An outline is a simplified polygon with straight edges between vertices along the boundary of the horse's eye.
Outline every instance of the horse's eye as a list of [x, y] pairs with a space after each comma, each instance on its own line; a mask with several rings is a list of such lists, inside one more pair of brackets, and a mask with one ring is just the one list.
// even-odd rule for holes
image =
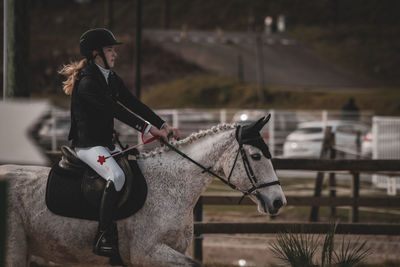
[[254, 160], [258, 160], [257, 161], [261, 159], [261, 154], [257, 153], [253, 153], [255, 154], [251, 154], [251, 158]]

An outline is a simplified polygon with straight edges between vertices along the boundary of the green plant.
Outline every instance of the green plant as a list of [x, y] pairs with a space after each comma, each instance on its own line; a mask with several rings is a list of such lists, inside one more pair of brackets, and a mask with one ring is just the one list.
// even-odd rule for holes
[[354, 243], [349, 240], [346, 241], [346, 236], [343, 236], [339, 251], [335, 250], [334, 244], [335, 234], [337, 227], [337, 223], [332, 223], [328, 232], [325, 236], [322, 246], [321, 257], [319, 263], [315, 261], [314, 257], [318, 248], [321, 244], [319, 236], [302, 233], [297, 234], [289, 232], [278, 234], [276, 241], [271, 244], [271, 250], [275, 257], [281, 260], [285, 263], [293, 267], [314, 267], [312, 266], [329, 267], [335, 266], [342, 267], [350, 267], [358, 264], [370, 254], [370, 249], [366, 248], [366, 241], [360, 243], [359, 237]]
[[343, 236], [342, 241], [341, 248], [338, 252], [334, 251], [336, 265], [340, 267], [349, 267], [354, 266], [360, 262], [371, 253], [369, 248], [365, 248], [366, 242], [366, 241], [359, 243], [359, 238], [353, 243], [349, 240], [345, 241], [345, 236]]
[[313, 258], [315, 254], [319, 244], [319, 237], [314, 235], [297, 234], [289, 233], [284, 233], [278, 235], [276, 242], [272, 243], [271, 249], [277, 258], [292, 266], [300, 267], [313, 266], [318, 266], [313, 263]]
[[332, 224], [331, 224], [328, 232], [326, 236], [325, 237], [322, 251], [321, 256], [321, 265], [322, 267], [327, 266], [331, 266], [332, 264], [332, 254], [334, 250], [334, 236], [336, 231], [337, 225], [336, 223]]

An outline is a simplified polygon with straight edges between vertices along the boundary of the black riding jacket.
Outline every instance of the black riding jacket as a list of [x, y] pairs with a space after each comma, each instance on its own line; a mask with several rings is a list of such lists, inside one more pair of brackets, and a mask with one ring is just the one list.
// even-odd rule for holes
[[[108, 78], [109, 82], [107, 85], [105, 78], [97, 66], [93, 63], [89, 63], [80, 73], [73, 90], [71, 100], [71, 125], [69, 137], [73, 147], [81, 147], [104, 146], [111, 148], [114, 147], [112, 143], [114, 126], [114, 117], [139, 131], [142, 131], [147, 125], [143, 118], [159, 129], [165, 122], [149, 108], [134, 96], [126, 87], [120, 77], [111, 71]], [[131, 111], [129, 111], [117, 102], [121, 103]], [[140, 118], [134, 114], [140, 115]]]

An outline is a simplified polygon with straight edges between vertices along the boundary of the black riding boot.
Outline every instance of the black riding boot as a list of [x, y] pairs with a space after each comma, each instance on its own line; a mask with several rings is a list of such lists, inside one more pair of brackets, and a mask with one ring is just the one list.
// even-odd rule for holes
[[103, 256], [111, 257], [112, 256], [118, 255], [118, 241], [117, 230], [115, 222], [113, 221], [114, 217], [114, 212], [116, 208], [119, 195], [115, 188], [114, 183], [109, 180], [106, 185], [104, 191], [101, 201], [100, 207], [99, 222], [98, 232], [95, 238], [93, 252], [98, 255]]

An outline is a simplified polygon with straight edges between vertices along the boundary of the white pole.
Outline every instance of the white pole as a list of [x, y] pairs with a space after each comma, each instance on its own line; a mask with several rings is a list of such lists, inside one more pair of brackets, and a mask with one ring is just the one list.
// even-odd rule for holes
[[7, 23], [8, 19], [8, 0], [3, 0], [3, 50], [3, 99], [4, 103], [6, 101], [7, 91], [7, 73], [8, 57], [7, 53], [8, 37], [8, 29], [7, 31], [8, 25]]
[[379, 159], [378, 154], [378, 122], [379, 124], [378, 118], [374, 116], [372, 119], [372, 159]]
[[269, 142], [270, 152], [273, 157], [275, 154], [275, 110], [271, 109], [269, 112], [270, 112], [271, 118], [268, 124], [269, 136]]
[[226, 117], [227, 113], [226, 109], [221, 109], [220, 112], [220, 123], [226, 123]]
[[51, 139], [52, 151], [56, 151], [57, 147], [57, 142], [56, 129], [57, 125], [56, 118], [56, 110], [53, 108], [52, 107], [51, 114], [52, 114], [51, 125], [52, 128], [51, 129], [52, 138]]
[[322, 113], [322, 130], [324, 135], [325, 133], [325, 131], [327, 126], [328, 116], [328, 112], [327, 110], [323, 110]]
[[179, 119], [178, 110], [174, 109], [172, 113], [173, 117], [172, 118], [172, 123], [174, 128], [178, 128], [179, 126]]

